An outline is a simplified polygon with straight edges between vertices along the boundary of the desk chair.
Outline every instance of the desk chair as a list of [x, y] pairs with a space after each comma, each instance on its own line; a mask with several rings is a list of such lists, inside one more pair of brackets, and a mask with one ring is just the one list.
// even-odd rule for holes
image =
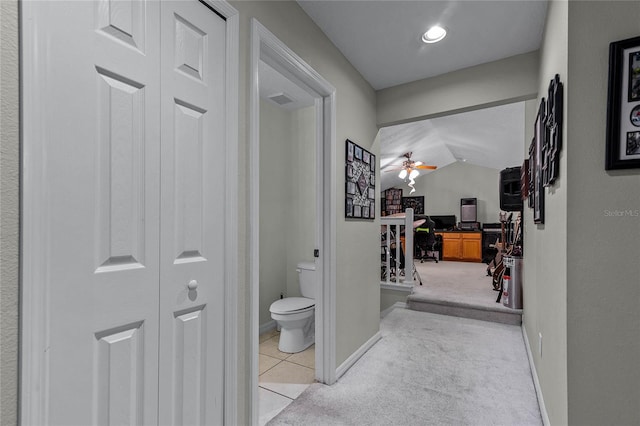
[[442, 243], [440, 236], [436, 236], [434, 232], [435, 222], [428, 217], [426, 223], [420, 227], [416, 228], [414, 240], [415, 246], [416, 259], [420, 259], [421, 263], [429, 259], [434, 260], [438, 264], [438, 258], [439, 248]]

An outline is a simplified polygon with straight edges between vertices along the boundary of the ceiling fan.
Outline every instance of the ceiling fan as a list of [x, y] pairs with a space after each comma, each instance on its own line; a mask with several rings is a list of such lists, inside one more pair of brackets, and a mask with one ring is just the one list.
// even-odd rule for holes
[[410, 194], [416, 191], [414, 187], [415, 182], [415, 178], [419, 175], [419, 169], [433, 170], [437, 169], [437, 166], [429, 165], [424, 164], [422, 161], [415, 161], [411, 159], [412, 152], [408, 152], [403, 155], [406, 159], [403, 162], [401, 166], [388, 169], [384, 171], [400, 171], [398, 177], [405, 180], [405, 181], [409, 180], [408, 186], [411, 188]]

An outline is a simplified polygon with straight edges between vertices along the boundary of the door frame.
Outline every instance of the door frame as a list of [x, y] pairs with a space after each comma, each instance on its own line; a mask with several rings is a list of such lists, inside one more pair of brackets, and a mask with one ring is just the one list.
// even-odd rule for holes
[[[21, 168], [21, 205], [20, 296], [21, 300], [19, 317], [20, 325], [19, 417], [21, 424], [46, 424], [48, 409], [48, 361], [47, 350], [49, 343], [49, 288], [45, 285], [48, 265], [45, 249], [48, 243], [48, 229], [51, 225], [46, 216], [47, 211], [42, 191], [45, 165], [44, 156], [46, 145], [44, 122], [46, 112], [40, 104], [39, 96], [48, 84], [46, 61], [41, 52], [46, 52], [46, 40], [39, 38], [38, 21], [46, 18], [46, 8], [52, 4], [44, 2], [20, 2], [20, 44]], [[226, 171], [225, 176], [232, 176], [225, 184], [224, 262], [225, 266], [224, 287], [224, 387], [223, 416], [225, 424], [237, 424], [238, 410], [238, 230], [238, 185], [236, 177], [238, 172], [239, 15], [237, 10], [224, 0], [192, 0], [202, 2], [226, 20], [226, 58], [225, 83], [228, 95], [225, 100], [225, 132], [227, 140], [224, 154]]]
[[321, 258], [319, 272], [321, 288], [316, 294], [316, 335], [316, 379], [327, 384], [333, 384], [336, 379], [336, 252], [335, 244], [337, 228], [336, 199], [336, 89], [256, 19], [252, 17], [251, 27], [249, 170], [249, 224], [250, 338], [249, 351], [251, 355], [250, 373], [251, 396], [250, 415], [252, 424], [257, 424], [259, 407], [258, 394], [259, 288], [259, 201], [260, 191], [259, 156], [260, 152], [259, 123], [259, 61], [263, 60], [287, 77], [318, 95], [316, 103], [316, 122], [322, 124], [317, 126], [316, 158], [318, 177], [317, 205], [319, 209], [317, 215], [320, 232], [318, 239]]

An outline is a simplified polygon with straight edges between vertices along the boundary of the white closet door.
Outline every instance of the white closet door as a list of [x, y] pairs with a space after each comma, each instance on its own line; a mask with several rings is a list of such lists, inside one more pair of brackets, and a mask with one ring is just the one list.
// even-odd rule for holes
[[226, 178], [224, 174], [225, 124], [225, 75], [226, 21], [199, 2], [162, 2], [162, 100], [161, 221], [160, 312], [160, 422], [179, 425], [222, 424], [223, 405], [224, 325], [224, 199]]
[[45, 2], [38, 5], [37, 29], [43, 49], [39, 55], [43, 89], [40, 104], [44, 121], [39, 131], [44, 141], [42, 156], [43, 171], [41, 216], [47, 230], [45, 255], [48, 328], [45, 348], [48, 376], [45, 381], [45, 415], [51, 424], [77, 425], [102, 424], [152, 424], [157, 422], [159, 265], [160, 78], [159, 73], [159, 2], [101, 1]]
[[[39, 212], [30, 214], [44, 232], [36, 237], [44, 254], [36, 266], [43, 278], [45, 330], [35, 330], [40, 370], [31, 372], [42, 386], [35, 389], [41, 399], [23, 402], [40, 406], [42, 423], [65, 425], [178, 424], [222, 424], [223, 376], [224, 181], [223, 169], [225, 125], [225, 20], [198, 1], [169, 2], [124, 0], [38, 2], [26, 5], [30, 44], [28, 74], [38, 76], [38, 100], [30, 90], [29, 111], [37, 111], [25, 120], [30, 136], [39, 135], [38, 150], [25, 147], [25, 176], [42, 176], [41, 181], [24, 183]], [[33, 164], [42, 165], [42, 172], [29, 172]]]

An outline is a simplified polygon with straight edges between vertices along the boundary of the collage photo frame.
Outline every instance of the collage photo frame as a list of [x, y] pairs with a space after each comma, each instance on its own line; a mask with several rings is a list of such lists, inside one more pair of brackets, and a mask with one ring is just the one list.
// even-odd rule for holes
[[376, 156], [347, 138], [346, 142], [345, 169], [345, 217], [351, 219], [366, 219], [371, 220], [375, 219], [375, 185], [376, 163]]

